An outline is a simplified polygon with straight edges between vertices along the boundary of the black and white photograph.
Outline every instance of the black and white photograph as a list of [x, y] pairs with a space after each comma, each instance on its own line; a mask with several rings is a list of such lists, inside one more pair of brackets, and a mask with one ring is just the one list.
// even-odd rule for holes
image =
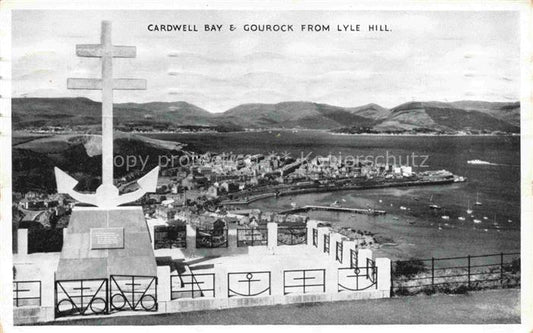
[[228, 325], [303, 325], [320, 331], [333, 324], [349, 330], [381, 327], [383, 331], [406, 325], [448, 325], [471, 333], [483, 326], [496, 332], [531, 332], [531, 305], [521, 288], [531, 290], [530, 265], [524, 260], [531, 235], [531, 143], [530, 34], [531, 10], [527, 1], [516, 1], [510, 7], [480, 7], [358, 9], [308, 6], [302, 3], [260, 10], [251, 6], [158, 7], [88, 8], [13, 8], [0, 5], [5, 20], [0, 31], [5, 46], [0, 54], [2, 115], [2, 258], [2, 327], [7, 333], [21, 329], [56, 330], [55, 326], [131, 326], [153, 326], [196, 331], [198, 326]]

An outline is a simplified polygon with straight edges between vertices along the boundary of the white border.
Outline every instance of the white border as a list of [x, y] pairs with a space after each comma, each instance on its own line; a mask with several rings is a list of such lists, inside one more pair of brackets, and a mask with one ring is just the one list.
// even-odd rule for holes
[[[531, 85], [532, 79], [531, 70], [533, 59], [531, 52], [533, 5], [526, 0], [444, 1], [433, 0], [427, 1], [360, 1], [356, 2], [340, 1], [303, 1], [299, 0], [285, 1], [210, 1], [155, 1], [151, 2], [135, 0], [131, 1], [120, 0], [76, 1], [0, 1], [0, 139], [0, 223], [2, 230], [0, 234], [0, 306], [0, 321], [7, 332], [49, 331], [58, 332], [70, 332], [74, 330], [82, 332], [91, 332], [96, 328], [88, 326], [51, 327], [47, 326], [27, 327], [12, 326], [12, 300], [11, 208], [11, 86], [10, 80], [11, 74], [10, 55], [11, 45], [11, 9], [68, 9], [72, 10], [95, 9], [101, 10], [124, 9], [164, 9], [249, 10], [383, 10], [442, 11], [446, 10], [471, 11], [511, 10], [521, 12], [521, 209], [522, 295], [521, 309], [522, 317], [522, 325], [437, 325], [425, 326], [421, 325], [355, 326], [230, 326], [157, 326], [157, 331], [174, 332], [178, 330], [188, 330], [201, 332], [213, 330], [231, 332], [286, 329], [292, 332], [337, 330], [346, 332], [360, 330], [375, 332], [379, 331], [424, 332], [430, 330], [434, 332], [466, 331], [471, 332], [533, 332], [533, 307], [531, 255], [532, 247], [530, 242], [532, 238], [533, 204], [532, 200], [533, 160], [527, 155], [533, 146], [533, 117], [531, 113], [532, 94]], [[126, 326], [124, 327], [104, 327], [105, 331], [144, 331], [150, 328]]]

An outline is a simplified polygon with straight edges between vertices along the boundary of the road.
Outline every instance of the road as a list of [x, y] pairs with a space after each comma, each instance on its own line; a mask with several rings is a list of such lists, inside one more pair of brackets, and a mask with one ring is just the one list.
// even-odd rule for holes
[[199, 325], [216, 324], [220, 325], [271, 324], [296, 324], [305, 325], [328, 324], [489, 324], [520, 323], [520, 289], [505, 289], [474, 292], [467, 295], [443, 295], [403, 297], [387, 299], [325, 303], [282, 305], [267, 307], [254, 307], [208, 311], [154, 315], [118, 316], [53, 322], [59, 325]]

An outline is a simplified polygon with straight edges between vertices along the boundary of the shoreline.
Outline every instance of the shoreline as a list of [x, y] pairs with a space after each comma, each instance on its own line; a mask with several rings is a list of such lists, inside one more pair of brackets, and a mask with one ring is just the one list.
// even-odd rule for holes
[[[250, 133], [281, 132], [290, 132], [294, 133], [303, 132], [318, 132], [336, 136], [349, 136], [394, 137], [402, 136], [403, 137], [520, 137], [522, 133], [490, 134], [455, 134], [449, 133], [445, 134], [427, 133], [416, 134], [410, 133], [337, 133], [330, 130], [316, 129], [296, 129], [275, 128], [271, 129], [263, 129], [259, 130], [253, 129], [247, 129], [240, 131], [221, 132], [217, 131], [180, 132], [168, 131], [157, 131], [143, 132], [135, 131], [123, 132], [139, 135], [191, 135], [214, 134], [227, 134]], [[31, 135], [38, 136], [63, 135], [101, 135], [101, 132], [91, 133], [84, 131], [68, 131], [56, 132], [34, 131], [23, 129], [12, 130], [12, 137], [25, 136]]]

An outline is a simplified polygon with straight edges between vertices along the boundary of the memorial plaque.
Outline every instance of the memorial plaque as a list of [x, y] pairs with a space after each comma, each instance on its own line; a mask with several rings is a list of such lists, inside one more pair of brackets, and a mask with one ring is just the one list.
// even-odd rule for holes
[[113, 249], [124, 248], [124, 228], [118, 227], [120, 228], [90, 228], [90, 235], [91, 249]]

